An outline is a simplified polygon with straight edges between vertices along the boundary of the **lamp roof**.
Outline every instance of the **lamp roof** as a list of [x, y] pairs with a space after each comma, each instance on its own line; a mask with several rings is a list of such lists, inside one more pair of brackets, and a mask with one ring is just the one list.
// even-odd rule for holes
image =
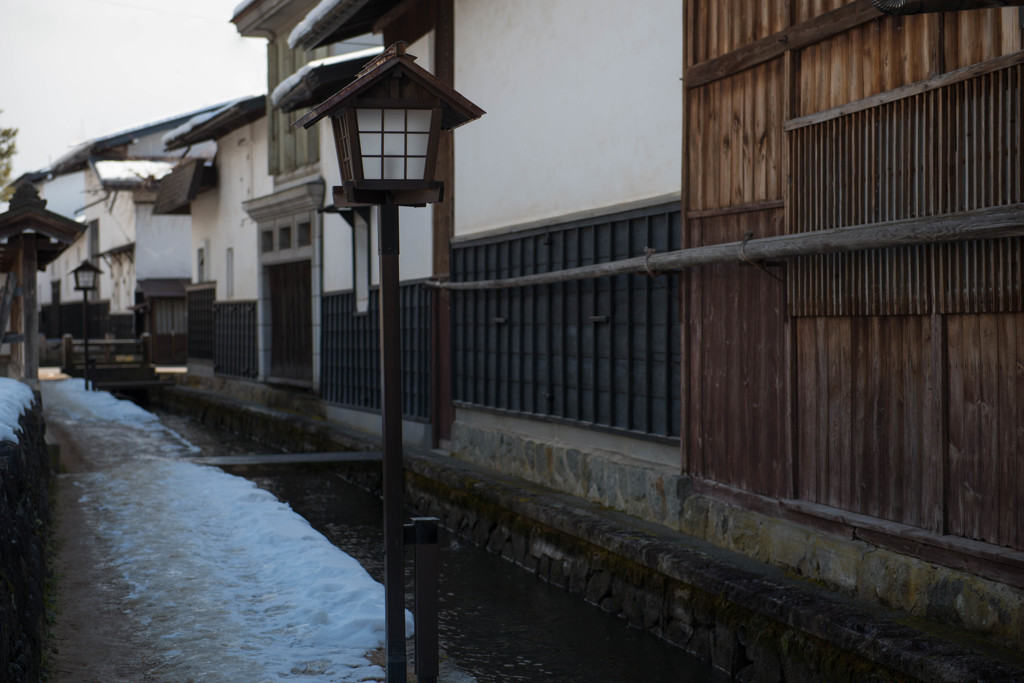
[[378, 57], [367, 64], [351, 83], [297, 120], [292, 124], [293, 128], [308, 128], [320, 120], [346, 106], [349, 102], [386, 78], [394, 76], [397, 70], [431, 95], [439, 99], [442, 105], [441, 129], [450, 130], [481, 117], [485, 112], [435, 76], [414, 63], [415, 57], [404, 52], [408, 44], [400, 41], [389, 47]]
[[40, 198], [36, 187], [26, 180], [22, 180], [16, 187], [14, 195], [9, 204], [9, 210], [0, 214], [0, 269], [0, 273], [9, 271], [18, 258], [21, 248], [20, 238], [36, 240], [37, 264], [40, 269], [44, 268], [81, 235], [85, 226], [71, 219], [46, 209], [46, 200]]
[[72, 269], [72, 273], [83, 271], [91, 271], [97, 273], [102, 273], [101, 269], [94, 265], [88, 260], [84, 260], [77, 268]]

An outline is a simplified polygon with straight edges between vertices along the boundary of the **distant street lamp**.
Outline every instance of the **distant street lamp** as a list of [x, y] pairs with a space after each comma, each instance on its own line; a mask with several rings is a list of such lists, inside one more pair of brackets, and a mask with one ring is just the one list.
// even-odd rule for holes
[[72, 271], [75, 281], [75, 289], [83, 292], [83, 328], [84, 350], [83, 379], [87, 391], [89, 388], [88, 370], [89, 363], [88, 294], [96, 289], [98, 285], [98, 276], [102, 271], [85, 259], [81, 265]]
[[[406, 43], [398, 41], [370, 63], [346, 87], [293, 123], [294, 128], [311, 126], [323, 118], [330, 116], [343, 183], [333, 189], [335, 208], [379, 205], [380, 319], [385, 570], [386, 667], [387, 683], [406, 681], [404, 621], [403, 500], [400, 309], [398, 294], [399, 272], [399, 207], [439, 202], [443, 199], [443, 182], [434, 179], [440, 131], [455, 128], [482, 116], [485, 112], [430, 73], [413, 63], [416, 58], [405, 53]], [[422, 683], [435, 680], [437, 672], [419, 670], [420, 651], [417, 646], [417, 672]]]

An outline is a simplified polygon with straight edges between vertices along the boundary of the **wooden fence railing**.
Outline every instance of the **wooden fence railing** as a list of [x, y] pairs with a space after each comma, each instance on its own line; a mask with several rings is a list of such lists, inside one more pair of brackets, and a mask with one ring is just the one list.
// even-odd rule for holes
[[[153, 348], [151, 336], [147, 332], [138, 339], [88, 339], [88, 380], [98, 388], [129, 388], [135, 386], [143, 386], [159, 383], [153, 363]], [[82, 377], [86, 362], [85, 355], [85, 341], [66, 335], [62, 338], [61, 357], [61, 368], [64, 373], [77, 377]]]

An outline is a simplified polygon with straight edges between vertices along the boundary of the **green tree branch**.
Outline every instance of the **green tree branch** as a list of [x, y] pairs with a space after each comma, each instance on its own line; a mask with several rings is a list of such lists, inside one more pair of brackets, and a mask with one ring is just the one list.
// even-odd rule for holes
[[12, 169], [11, 160], [16, 152], [15, 138], [18, 131], [16, 128], [0, 128], [0, 201], [8, 201], [13, 194], [13, 188], [8, 185]]

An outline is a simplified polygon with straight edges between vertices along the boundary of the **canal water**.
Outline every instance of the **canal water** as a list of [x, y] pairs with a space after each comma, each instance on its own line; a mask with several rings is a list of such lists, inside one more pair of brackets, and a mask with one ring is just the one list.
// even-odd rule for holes
[[[442, 530], [440, 549], [440, 635], [442, 656], [481, 683], [516, 681], [635, 683], [726, 681], [728, 677], [677, 648], [541, 580], [516, 565]], [[339, 466], [284, 466], [242, 467], [235, 471], [287, 503], [335, 545], [359, 561], [376, 580], [383, 581], [382, 507], [379, 498], [341, 479]], [[161, 422], [201, 449], [203, 455], [237, 455], [269, 452], [266, 447], [236, 436], [214, 431], [185, 418], [157, 410]]]

